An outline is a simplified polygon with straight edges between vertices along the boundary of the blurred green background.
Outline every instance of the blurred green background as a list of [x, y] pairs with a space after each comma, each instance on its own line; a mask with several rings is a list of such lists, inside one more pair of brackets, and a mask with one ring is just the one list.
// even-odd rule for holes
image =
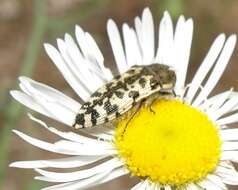
[[[44, 130], [38, 128], [26, 117], [26, 110], [9, 96], [9, 90], [16, 88], [18, 75], [26, 75], [61, 90], [66, 94], [77, 99], [77, 97], [66, 83], [58, 71], [49, 59], [43, 49], [43, 43], [47, 42], [55, 44], [56, 38], [62, 37], [66, 32], [74, 35], [74, 28], [75, 24], [79, 24], [86, 31], [90, 32], [96, 39], [105, 57], [105, 64], [114, 69], [112, 54], [106, 32], [106, 22], [108, 18], [112, 18], [120, 25], [124, 22], [128, 22], [133, 25], [133, 20], [136, 15], [140, 15], [145, 6], [150, 7], [153, 13], [154, 19], [157, 27], [164, 10], [168, 10], [172, 16], [174, 21], [178, 15], [183, 14], [187, 17], [193, 17], [195, 25], [193, 43], [189, 69], [189, 79], [191, 77], [208, 50], [209, 47], [216, 36], [220, 33], [224, 32], [228, 35], [232, 33], [238, 33], [238, 0], [214, 0], [210, 1], [204, 0], [130, 0], [119, 0], [121, 1], [106, 0], [0, 0], [0, 110], [0, 189], [7, 190], [35, 190], [48, 184], [33, 180], [34, 172], [30, 170], [26, 170], [10, 168], [7, 165], [14, 160], [22, 160], [55, 158], [56, 156], [44, 151], [37, 149], [15, 137], [11, 131], [14, 128], [31, 134], [36, 137], [42, 138], [50, 141], [54, 139], [53, 135], [44, 133]], [[236, 49], [229, 65], [220, 81], [219, 85], [213, 93], [229, 89], [232, 85], [236, 90], [238, 87], [238, 54]], [[93, 189], [128, 189], [133, 183], [129, 183], [128, 179], [124, 178], [109, 184], [105, 184]], [[50, 124], [59, 126], [59, 124], [49, 120]]]

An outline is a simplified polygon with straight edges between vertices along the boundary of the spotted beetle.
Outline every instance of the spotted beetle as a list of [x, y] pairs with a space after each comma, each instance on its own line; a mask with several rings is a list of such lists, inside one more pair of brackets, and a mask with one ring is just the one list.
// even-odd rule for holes
[[82, 128], [96, 126], [106, 123], [111, 122], [127, 112], [131, 109], [136, 105], [141, 105], [142, 102], [149, 100], [151, 102], [156, 99], [164, 95], [173, 94], [173, 90], [176, 80], [176, 74], [169, 66], [155, 63], [150, 65], [138, 65], [132, 66], [129, 70], [122, 74], [114, 77], [111, 81], [108, 82], [92, 94], [89, 98], [81, 107], [76, 116], [75, 121], [73, 127], [77, 129]]

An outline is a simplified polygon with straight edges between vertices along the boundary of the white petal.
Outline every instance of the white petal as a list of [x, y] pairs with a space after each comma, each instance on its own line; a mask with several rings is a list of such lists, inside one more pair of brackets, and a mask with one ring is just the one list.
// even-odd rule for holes
[[197, 106], [206, 98], [213, 89], [219, 80], [225, 69], [228, 63], [234, 49], [236, 41], [236, 37], [235, 35], [231, 35], [227, 40], [221, 53], [213, 70], [202, 90], [192, 105], [196, 107]]
[[94, 131], [100, 133], [104, 133], [110, 135], [114, 135], [115, 133], [115, 127], [113, 124], [110, 128], [109, 126], [103, 127], [98, 127], [96, 128], [98, 129], [94, 130], [89, 129], [92, 131]]
[[218, 36], [213, 43], [210, 49], [200, 66], [193, 79], [191, 83], [186, 97], [186, 101], [190, 104], [194, 97], [194, 96], [202, 82], [214, 64], [222, 49], [225, 41], [225, 36], [226, 35], [222, 34]]
[[[213, 112], [217, 110], [229, 99], [230, 95], [231, 97], [232, 89], [228, 91], [226, 91], [224, 92], [216, 95], [208, 99], [203, 103], [200, 106], [199, 104], [199, 108], [201, 108], [205, 110], [206, 110], [207, 114], [210, 114], [208, 115], [215, 113]], [[208, 105], [203, 105], [204, 103]]]
[[12, 131], [15, 133], [24, 140], [30, 144], [39, 148], [45, 150], [52, 152], [63, 154], [70, 155], [77, 155], [76, 153], [71, 151], [59, 149], [53, 144], [43, 141], [33, 138], [19, 131], [15, 130]]
[[82, 53], [84, 57], [87, 57], [89, 53], [88, 48], [89, 50], [88, 45], [87, 41], [85, 37], [85, 33], [81, 27], [77, 25], [76, 25], [75, 29], [75, 33], [78, 44]]
[[88, 33], [87, 34], [86, 32], [85, 37], [87, 40], [89, 48], [89, 52], [88, 53], [95, 58], [96, 62], [98, 65], [101, 72], [102, 78], [103, 76], [106, 80], [110, 80], [114, 77], [113, 76], [111, 72], [109, 68], [108, 70], [104, 65], [104, 59], [102, 54], [96, 42], [92, 36]]
[[[226, 91], [224, 92], [223, 92], [214, 96], [211, 97], [207, 99], [198, 106], [199, 109], [205, 112], [209, 111], [209, 110], [213, 105], [216, 106], [216, 103], [219, 102], [219, 104], [221, 103], [221, 105], [219, 105], [217, 106], [221, 106], [224, 102], [223, 103], [221, 99], [225, 99], [224, 101], [226, 100], [226, 98], [226, 96], [227, 98], [230, 93], [230, 91]], [[223, 97], [224, 95], [225, 97]]]
[[227, 184], [234, 185], [238, 185], [238, 173], [233, 169], [227, 168], [220, 166], [218, 166], [216, 172], [215, 171], [216, 175], [220, 176], [223, 182]]
[[104, 64], [104, 58], [101, 51], [100, 50], [96, 42], [90, 34], [86, 32], [85, 35], [85, 37], [88, 43], [88, 47], [90, 51], [86, 52], [91, 56], [89, 57], [93, 57], [95, 59], [99, 66], [102, 71], [105, 69]]
[[138, 183], [134, 186], [130, 189], [132, 190], [138, 190], [143, 182], [140, 182]]
[[99, 182], [94, 185], [97, 185], [108, 182], [109, 181], [117, 178], [121, 176], [127, 175], [129, 172], [125, 167], [121, 167], [117, 168], [113, 170], [105, 177]]
[[85, 88], [85, 87], [82, 86], [79, 81], [73, 73], [71, 69], [67, 66], [65, 61], [63, 59], [61, 55], [52, 45], [48, 44], [44, 44], [45, 49], [47, 53], [51, 59], [55, 64], [62, 74], [63, 75], [65, 79], [78, 95], [84, 100], [86, 100], [90, 95]]
[[154, 58], [155, 51], [154, 48], [154, 25], [152, 15], [150, 10], [148, 9], [150, 8], [145, 8], [142, 15], [142, 26], [141, 30], [142, 34], [142, 41], [141, 46], [143, 54], [143, 63], [146, 64], [151, 64]]
[[171, 190], [173, 189], [169, 186], [164, 186], [164, 189], [167, 190]]
[[217, 186], [224, 190], [227, 190], [227, 188], [224, 183], [223, 183], [221, 178], [217, 176], [209, 174], [208, 176], [207, 174], [207, 179]]
[[26, 77], [23, 76], [18, 79], [25, 85], [27, 85], [27, 84], [33, 88], [30, 89], [32, 89], [31, 93], [33, 96], [38, 94], [42, 96], [46, 99], [48, 99], [64, 105], [64, 106], [69, 108], [73, 110], [72, 111], [76, 112], [80, 109], [81, 105], [77, 102], [69, 97], [65, 95], [59, 91], [51, 87], [41, 83], [35, 81], [27, 77]]
[[238, 113], [234, 113], [236, 114], [232, 114], [231, 116], [224, 117], [216, 121], [217, 124], [220, 125], [225, 125], [233, 123], [238, 122]]
[[77, 147], [75, 147], [73, 151], [72, 149], [68, 150], [63, 148], [58, 144], [53, 144], [40, 140], [36, 139], [25, 134], [21, 132], [14, 130], [12, 131], [17, 134], [19, 136], [24, 140], [30, 144], [39, 148], [45, 150], [52, 152], [69, 155], [86, 155], [90, 156], [97, 155], [113, 155], [111, 154], [113, 151], [92, 150], [86, 149], [77, 149]]
[[178, 95], [180, 95], [184, 89], [186, 76], [187, 74], [187, 70], [190, 54], [192, 40], [193, 32], [193, 23], [192, 19], [188, 19], [186, 22], [183, 16], [181, 16], [178, 21], [177, 24], [175, 32], [174, 41], [174, 46], [175, 50], [174, 51], [174, 55], [173, 55], [176, 60], [176, 64], [174, 65], [177, 79], [176, 80], [175, 90]]
[[[100, 85], [106, 81], [105, 75], [101, 72], [99, 77], [98, 74], [91, 71], [89, 70], [92, 69], [98, 72], [99, 67], [96, 61], [94, 60], [92, 61], [88, 59], [89, 58], [83, 56], [74, 40], [70, 35], [66, 34], [65, 35], [65, 39], [64, 41], [68, 59], [70, 60], [69, 65], [70, 63], [69, 67], [71, 67], [78, 73], [77, 76], [82, 84], [90, 92], [94, 92]], [[95, 79], [100, 80], [96, 83], [92, 81], [97, 80]], [[86, 34], [85, 37], [86, 39]]]
[[[46, 178], [42, 178], [42, 179], [43, 180], [47, 178], [53, 180], [50, 182], [69, 182], [84, 179], [94, 176], [94, 175], [102, 173], [110, 170], [110, 171], [114, 169], [115, 168], [119, 167], [124, 164], [117, 159], [115, 158], [96, 166], [89, 169], [82, 170], [74, 172], [62, 173], [53, 172], [47, 171], [40, 169], [36, 169], [37, 172], [46, 177]], [[39, 177], [36, 179], [41, 179], [40, 177]], [[47, 181], [49, 181], [48, 179]]]
[[139, 46], [137, 38], [134, 30], [129, 28], [130, 27], [126, 24], [123, 24], [123, 35], [124, 39], [125, 47], [127, 62], [128, 66], [130, 67], [137, 64], [142, 64], [142, 57]]
[[137, 184], [134, 188], [135, 189], [131, 188], [134, 190], [144, 190], [148, 188], [148, 180], [145, 180]]
[[109, 129], [105, 127], [106, 128], [102, 127], [99, 127], [95, 128], [88, 128], [83, 131], [83, 132], [87, 134], [92, 135], [95, 137], [100, 138], [98, 139], [103, 139], [103, 140], [111, 142], [113, 140], [114, 136], [112, 135], [115, 133], [110, 130], [112, 129]]
[[138, 17], [135, 17], [134, 21], [135, 29], [138, 40], [138, 42], [140, 46], [139, 46], [142, 54], [142, 47], [141, 47], [143, 44], [142, 29], [142, 23], [141, 19], [137, 16]]
[[51, 132], [61, 137], [70, 141], [72, 141], [87, 145], [92, 145], [96, 146], [98, 145], [108, 147], [110, 144], [110, 146], [112, 145], [108, 142], [98, 140], [100, 139], [95, 139], [85, 136], [78, 134], [75, 133], [70, 131], [71, 132], [63, 132], [56, 129], [52, 127], [46, 126], [48, 125], [44, 122], [36, 118], [29, 114], [28, 114], [30, 118], [31, 119], [39, 124]]
[[220, 131], [221, 138], [223, 141], [238, 140], [238, 129], [236, 128], [234, 129], [225, 129]]
[[[59, 51], [65, 63], [65, 65], [74, 77], [76, 81], [80, 84], [87, 93], [91, 93], [92, 92], [90, 88], [88, 88], [93, 86], [93, 90], [94, 89], [96, 88], [92, 81], [87, 80], [87, 79], [85, 76], [84, 78], [82, 73], [84, 73], [90, 75], [89, 71], [85, 68], [82, 67], [81, 70], [76, 66], [77, 64], [76, 60], [73, 59], [71, 55], [68, 51], [66, 43], [61, 39], [57, 39], [57, 43]], [[85, 65], [84, 67], [86, 67]], [[97, 82], [96, 83], [97, 85]]]
[[[98, 88], [106, 81], [111, 79], [112, 77], [110, 70], [105, 68], [103, 63], [104, 59], [102, 54], [97, 44], [93, 38], [89, 33], [83, 31], [83, 30], [80, 26], [76, 26], [76, 30], [75, 32], [77, 41], [80, 48], [84, 56], [84, 60], [86, 63], [86, 67], [90, 68], [91, 70], [95, 72], [96, 73], [91, 73], [86, 77], [95, 83], [91, 86], [93, 92]], [[92, 78], [89, 77], [91, 76]]]
[[99, 138], [97, 139], [108, 141], [110, 142], [115, 138], [111, 135], [110, 135], [103, 133], [97, 133], [91, 134], [93, 133], [87, 133], [90, 135], [94, 135], [92, 136]]
[[98, 156], [94, 155], [96, 156], [76, 156], [65, 158], [56, 159], [44, 160], [23, 161], [20, 161], [14, 162], [9, 165], [10, 167], [25, 168], [49, 168], [47, 167], [56, 168], [73, 168], [83, 166], [89, 164], [90, 164], [99, 160], [105, 158], [105, 156]]
[[[65, 40], [63, 42], [62, 40], [58, 42], [59, 48], [61, 51], [62, 57], [63, 55], [68, 64], [68, 67], [72, 69], [82, 86], [84, 86], [90, 94], [93, 92], [102, 85], [106, 81], [105, 74], [100, 70], [98, 65], [95, 59], [91, 60], [87, 57], [83, 57], [83, 56], [78, 48], [77, 44], [76, 44], [71, 36], [66, 34], [65, 36]], [[90, 71], [91, 68], [95, 71], [99, 70], [101, 71], [100, 76], [94, 72]], [[84, 37], [86, 38], [86, 34]]]
[[107, 30], [110, 42], [113, 52], [119, 73], [123, 73], [128, 70], [128, 65], [127, 65], [124, 51], [120, 35], [119, 31], [117, 27], [117, 26], [113, 20], [109, 19], [107, 25]]
[[87, 128], [84, 130], [82, 131], [93, 135], [102, 134], [106, 134], [111, 136], [115, 134], [115, 126], [110, 127], [106, 126], [106, 127], [99, 126], [95, 128]]
[[234, 151], [230, 150], [232, 151], [223, 151], [221, 156], [220, 160], [227, 160], [235, 162], [238, 162], [238, 150], [232, 150]]
[[226, 150], [224, 151], [229, 150], [238, 150], [238, 141], [232, 141], [234, 142], [230, 141], [224, 141], [222, 144], [222, 150]]
[[72, 37], [70, 37], [72, 36], [66, 33], [65, 36], [64, 40], [67, 47], [67, 48], [70, 58], [74, 61], [75, 67], [77, 67], [79, 71], [85, 69], [83, 68], [82, 67], [82, 66], [87, 67], [87, 66], [84, 61], [84, 57], [78, 47], [76, 43]]
[[221, 190], [223, 189], [219, 187], [212, 182], [208, 180], [204, 180], [200, 182], [199, 181], [198, 185], [205, 189], [211, 190], [209, 189], [214, 190]]
[[151, 190], [157, 190], [158, 188], [157, 189], [157, 184], [153, 182], [149, 182], [146, 188], [146, 189]]
[[[74, 122], [76, 115], [76, 113], [73, 108], [68, 104], [67, 103], [68, 99], [60, 94], [54, 94], [55, 95], [54, 97], [52, 92], [52, 96], [51, 98], [50, 94], [46, 94], [45, 91], [40, 91], [34, 87], [31, 83], [23, 78], [20, 78], [21, 83], [20, 84], [21, 89], [28, 95], [32, 97], [33, 100], [37, 103], [48, 113], [50, 113], [46, 116], [50, 116], [50, 117], [68, 125], [71, 126]], [[61, 113], [57, 115], [56, 113], [60, 113], [59, 112]], [[64, 117], [60, 116], [64, 115]], [[62, 101], [66, 100], [65, 101], [65, 102]], [[54, 108], [58, 107], [57, 108], [57, 109]]]
[[[88, 56], [86, 57], [86, 61], [89, 62], [90, 62], [90, 66], [94, 66], [95, 67], [91, 67], [95, 73], [96, 75], [97, 73], [99, 78], [94, 78], [99, 80], [101, 78], [104, 80], [100, 81], [102, 83], [104, 83], [104, 82], [112, 79], [113, 77], [111, 71], [105, 67], [103, 63], [104, 61], [103, 55], [102, 54], [100, 50], [92, 36], [88, 33], [86, 31], [85, 35], [86, 41], [87, 39], [88, 49], [88, 53], [87, 51]], [[97, 87], [95, 90], [100, 87], [101, 86], [97, 86]]]
[[[144, 180], [146, 181], [142, 181], [138, 183], [133, 187], [132, 186], [131, 190], [142, 190], [146, 189], [151, 190], [160, 190], [160, 186], [156, 183], [149, 183], [148, 180]], [[169, 190], [171, 189], [166, 189], [165, 187], [165, 190]]]
[[[74, 112], [66, 107], [59, 104], [55, 102], [49, 102], [41, 97], [37, 96], [32, 97], [19, 91], [10, 91], [11, 95], [18, 101], [31, 109], [36, 111], [44, 115], [61, 122], [71, 127], [74, 122], [76, 115]], [[64, 117], [61, 116], [64, 115]]]
[[[232, 92], [231, 94], [231, 98], [237, 99], [238, 97], [238, 92]], [[238, 111], [238, 104], [231, 110], [232, 111]]]
[[201, 188], [195, 184], [189, 184], [186, 188], [186, 190], [201, 190]]
[[120, 168], [107, 172], [93, 176], [90, 178], [73, 182], [61, 184], [42, 189], [43, 190], [76, 190], [83, 189], [95, 186], [106, 182], [116, 178], [127, 174], [129, 172], [123, 168]]
[[15, 90], [11, 90], [13, 91], [10, 91], [11, 96], [19, 102], [33, 110], [40, 113], [44, 115], [55, 119], [48, 111], [44, 109], [44, 107], [37, 102], [30, 96], [22, 92]]
[[[59, 147], [59, 149], [64, 149], [73, 151], [78, 152], [82, 152], [84, 151], [89, 153], [89, 152], [93, 153], [88, 155], [98, 155], [102, 154], [103, 155], [107, 153], [107, 154], [110, 153], [112, 154], [117, 152], [115, 150], [112, 145], [108, 143], [109, 144], [103, 144], [99, 142], [97, 143], [99, 144], [94, 143], [88, 144], [84, 144], [76, 142], [73, 142], [65, 140], [60, 140], [54, 143], [57, 146], [55, 147]], [[96, 150], [95, 148], [96, 146]]]
[[230, 178], [230, 176], [222, 175], [221, 174], [222, 180], [225, 184], [232, 185], [238, 185], [238, 177], [231, 176]]
[[231, 169], [235, 171], [235, 168], [231, 162], [225, 161], [220, 161], [218, 165], [225, 168]]
[[234, 97], [232, 98], [231, 98], [224, 103], [224, 105], [222, 105], [219, 109], [215, 111], [212, 117], [215, 121], [216, 120], [222, 116], [232, 111], [234, 107], [238, 105], [238, 97]]
[[156, 59], [155, 57], [156, 62], [163, 64], [170, 65], [168, 66], [174, 67], [175, 59], [173, 55], [174, 51], [173, 44], [174, 46], [174, 39], [173, 28], [173, 24], [170, 16], [167, 11], [163, 13], [165, 14], [161, 20], [159, 28], [158, 48], [157, 50]]
[[56, 120], [66, 124], [66, 125], [71, 126], [74, 124], [76, 116], [76, 113], [72, 111], [66, 107], [63, 106], [57, 103], [48, 101], [48, 100], [43, 99], [40, 97], [34, 97], [36, 102], [39, 102], [40, 105], [44, 106], [44, 109], [48, 111], [53, 117], [51, 118], [56, 119]]
[[[83, 179], [78, 181], [65, 183], [48, 187], [41, 189], [42, 190], [76, 190], [85, 189], [85, 187], [90, 186], [94, 186], [93, 184], [98, 181], [100, 181], [110, 172], [105, 172], [107, 173], [101, 173], [93, 176], [89, 178]], [[40, 180], [44, 178], [40, 176], [39, 177], [35, 177], [35, 179], [39, 179]], [[50, 179], [49, 180], [50, 182]]]

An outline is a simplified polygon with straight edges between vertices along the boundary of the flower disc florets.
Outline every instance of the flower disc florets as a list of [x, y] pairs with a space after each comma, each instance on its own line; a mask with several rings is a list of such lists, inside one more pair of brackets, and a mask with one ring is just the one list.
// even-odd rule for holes
[[128, 114], [123, 120], [119, 122], [116, 131], [115, 144], [119, 151], [121, 158], [124, 159], [130, 171], [135, 175], [141, 177], [148, 177], [151, 181], [158, 182], [165, 185], [179, 186], [198, 181], [206, 177], [208, 173], [212, 172], [217, 165], [220, 157], [221, 147], [221, 142], [216, 125], [203, 113], [192, 107], [177, 100], [167, 100], [163, 99], [155, 102], [152, 107], [155, 112], [154, 114], [149, 108], [145, 106], [129, 121], [131, 114]]

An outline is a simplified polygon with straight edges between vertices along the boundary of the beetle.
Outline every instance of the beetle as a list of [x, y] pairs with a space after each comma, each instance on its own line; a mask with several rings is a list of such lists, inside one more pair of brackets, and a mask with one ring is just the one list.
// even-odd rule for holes
[[156, 63], [148, 65], [138, 65], [132, 66], [129, 70], [124, 73], [120, 75], [115, 76], [112, 80], [108, 82], [92, 94], [87, 101], [83, 103], [76, 116], [74, 125], [72, 126], [77, 129], [97, 126], [106, 123], [111, 122], [127, 112], [135, 106], [139, 104], [138, 109], [142, 104], [143, 102], [148, 101], [150, 105], [158, 98], [162, 97], [164, 95], [172, 95], [174, 91], [173, 90], [176, 80], [176, 74], [169, 66], [161, 64]]

